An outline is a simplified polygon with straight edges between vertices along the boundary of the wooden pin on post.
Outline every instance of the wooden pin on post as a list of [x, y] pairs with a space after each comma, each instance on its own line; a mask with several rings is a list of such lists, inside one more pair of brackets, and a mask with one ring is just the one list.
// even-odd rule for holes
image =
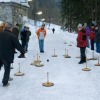
[[[40, 62], [35, 65], [37, 67], [43, 67], [44, 65], [45, 64], [41, 64]], [[39, 57], [39, 62], [40, 60], [40, 55]]]
[[88, 58], [87, 60], [96, 60], [98, 59], [94, 57], [94, 49], [92, 53], [92, 58]]
[[42, 85], [45, 87], [49, 87], [54, 86], [54, 83], [50, 82], [49, 81], [49, 73], [47, 71], [47, 82], [43, 83]]
[[36, 65], [37, 64], [34, 59], [36, 57], [34, 56], [33, 55], [33, 59], [34, 61], [30, 64], [32, 65]]
[[86, 52], [86, 67], [81, 70], [86, 71], [91, 71], [91, 69], [87, 67], [87, 60], [88, 62], [87, 57], [87, 49]]
[[55, 48], [54, 50], [54, 55], [51, 56], [53, 57], [57, 57], [57, 55], [55, 53]]
[[94, 65], [96, 66], [100, 66], [100, 57], [98, 57], [98, 63]]
[[67, 49], [67, 55], [63, 57], [66, 58], [71, 58], [71, 56], [69, 56], [68, 51]]
[[65, 54], [62, 56], [66, 56], [67, 55], [66, 52], [66, 48], [65, 50]]
[[19, 66], [19, 71], [13, 75], [17, 76], [21, 76], [26, 75], [20, 71], [20, 63], [18, 64]]
[[66, 39], [64, 43], [65, 44], [67, 44]]
[[37, 55], [37, 60], [33, 61], [33, 63], [31, 63], [31, 65], [35, 65], [41, 62], [39, 59], [38, 54]]
[[71, 41], [69, 45], [70, 46], [72, 46]]

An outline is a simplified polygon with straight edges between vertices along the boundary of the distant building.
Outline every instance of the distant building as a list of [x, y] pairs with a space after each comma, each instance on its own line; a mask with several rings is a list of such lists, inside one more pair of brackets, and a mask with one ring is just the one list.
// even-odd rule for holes
[[22, 20], [23, 16], [28, 16], [28, 10], [29, 6], [28, 3], [24, 3], [24, 0], [22, 3], [21, 0], [14, 0], [16, 1], [12, 0], [6, 0], [8, 1], [4, 0], [1, 0], [0, 3], [0, 21], [4, 21], [2, 20], [13, 23], [13, 24], [17, 23], [15, 22], [22, 23]]

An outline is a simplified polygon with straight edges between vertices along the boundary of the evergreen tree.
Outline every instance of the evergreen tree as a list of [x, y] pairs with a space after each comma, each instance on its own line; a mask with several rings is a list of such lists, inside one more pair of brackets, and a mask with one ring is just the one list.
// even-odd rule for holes
[[99, 25], [99, 21], [100, 17], [99, 19], [100, 11], [100, 5], [99, 7], [100, 3], [100, 0], [61, 0], [60, 4], [61, 8], [61, 14], [62, 22], [64, 26], [65, 27], [69, 29], [71, 32], [73, 28], [74, 30], [75, 28], [78, 23], [83, 23], [81, 24], [85, 23], [88, 23], [89, 26], [92, 22], [92, 21], [96, 21]]

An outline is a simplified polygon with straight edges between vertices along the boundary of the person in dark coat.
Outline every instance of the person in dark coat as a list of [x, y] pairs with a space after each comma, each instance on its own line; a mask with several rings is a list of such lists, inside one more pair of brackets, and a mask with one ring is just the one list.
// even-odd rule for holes
[[90, 40], [91, 46], [91, 50], [94, 50], [95, 36], [95, 25], [93, 24], [91, 25], [90, 34]]
[[[18, 38], [19, 34], [19, 24], [17, 22], [16, 26], [12, 29], [14, 35]], [[15, 49], [15, 53], [18, 53], [16, 51]]]
[[27, 27], [27, 35], [26, 42], [26, 46], [25, 50], [27, 53], [28, 49], [28, 45], [31, 34], [31, 30], [30, 32], [29, 27]]
[[12, 30], [12, 25], [8, 23], [7, 24], [6, 29], [2, 32], [0, 32], [0, 69], [3, 64], [4, 66], [4, 71], [5, 69], [3, 80], [2, 79], [3, 86], [8, 86], [9, 85], [8, 80], [9, 82], [10, 72], [10, 66], [12, 62], [13, 64], [14, 56], [14, 51], [15, 47], [19, 52], [20, 50], [21, 55], [25, 56], [24, 55], [24, 50], [16, 37], [13, 35]]
[[53, 34], [54, 34], [55, 31], [54, 27], [52, 30]]
[[13, 33], [18, 39], [19, 31], [19, 24], [17, 23], [15, 27], [14, 27], [12, 31], [13, 31]]
[[90, 34], [90, 29], [87, 24], [88, 23], [84, 23], [84, 26], [83, 27], [86, 31], [87, 38], [88, 42], [88, 46], [86, 47], [90, 48], [90, 38], [89, 40]]
[[24, 28], [21, 32], [21, 36], [22, 46], [24, 49], [25, 50], [26, 43], [27, 37], [27, 27], [25, 25]]
[[85, 54], [86, 48], [88, 44], [87, 35], [86, 34], [86, 30], [82, 28], [82, 24], [79, 24], [78, 26], [78, 30], [77, 43], [77, 47], [81, 48], [80, 49], [81, 60], [80, 60], [79, 64], [81, 64], [85, 62], [86, 62], [86, 55]]
[[95, 36], [96, 48], [97, 53], [100, 53], [100, 30], [98, 26], [95, 27], [96, 32]]

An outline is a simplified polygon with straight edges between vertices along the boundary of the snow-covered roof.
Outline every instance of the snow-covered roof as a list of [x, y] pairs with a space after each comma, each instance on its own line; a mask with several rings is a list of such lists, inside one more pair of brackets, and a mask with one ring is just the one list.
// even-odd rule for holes
[[0, 0], [0, 2], [14, 2], [25, 6], [30, 7], [28, 4], [28, 0]]

